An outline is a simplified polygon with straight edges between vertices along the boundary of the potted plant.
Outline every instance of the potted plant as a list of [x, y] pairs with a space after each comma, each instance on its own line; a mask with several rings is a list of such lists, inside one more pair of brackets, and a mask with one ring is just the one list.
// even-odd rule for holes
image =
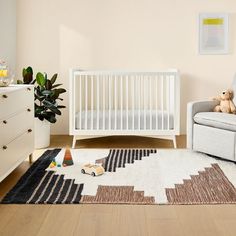
[[23, 77], [23, 81], [18, 80], [17, 83], [20, 84], [34, 84], [35, 86], [34, 92], [35, 104], [34, 115], [35, 113], [35, 148], [39, 149], [40, 148], [44, 148], [49, 146], [50, 142], [50, 124], [57, 122], [56, 116], [61, 114], [61, 109], [66, 107], [57, 103], [64, 100], [60, 96], [61, 94], [66, 92], [66, 90], [59, 87], [63, 84], [56, 84], [57, 74], [54, 74], [51, 79], [48, 79], [47, 74], [39, 72], [36, 75], [36, 79], [33, 79], [33, 69], [30, 67], [27, 68], [24, 68], [22, 73]]

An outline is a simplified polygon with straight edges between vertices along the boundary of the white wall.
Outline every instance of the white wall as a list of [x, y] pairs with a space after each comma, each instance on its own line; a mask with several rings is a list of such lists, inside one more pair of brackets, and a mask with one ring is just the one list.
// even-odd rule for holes
[[[75, 67], [86, 69], [102, 69], [151, 70], [178, 68], [181, 73], [182, 86], [181, 95], [181, 116], [182, 132], [185, 132], [186, 120], [186, 105], [188, 101], [206, 98], [216, 95], [223, 89], [229, 87], [233, 76], [236, 71], [236, 37], [236, 0], [230, 0], [164, 0], [52, 0], [19, 0], [17, 8], [18, 16], [17, 20], [18, 32], [17, 51], [18, 75], [23, 67], [31, 64], [36, 70], [45, 71], [51, 74], [55, 72], [59, 73], [61, 82], [68, 88], [68, 68]], [[230, 55], [203, 56], [198, 54], [198, 16], [200, 12], [223, 12], [230, 13], [230, 25], [231, 51]], [[68, 110], [65, 110], [63, 115], [53, 127], [53, 133], [68, 133]], [[68, 107], [68, 93], [65, 97], [65, 103]]]
[[12, 69], [14, 72], [16, 65], [16, 0], [0, 0], [0, 59], [2, 59], [6, 60], [8, 64]]

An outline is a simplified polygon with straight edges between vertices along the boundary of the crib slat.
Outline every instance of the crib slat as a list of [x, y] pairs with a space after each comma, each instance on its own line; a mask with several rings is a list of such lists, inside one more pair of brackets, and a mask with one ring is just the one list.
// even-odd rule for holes
[[156, 102], [156, 121], [155, 119], [156, 123], [156, 130], [158, 130], [158, 87], [159, 75], [156, 75], [155, 78], [155, 88], [154, 86], [155, 90], [154, 89], [156, 100], [155, 98]]
[[141, 99], [142, 91], [141, 86], [142, 80], [140, 75], [139, 77], [138, 87], [139, 93], [139, 97], [138, 112], [138, 129], [141, 130]]
[[152, 130], [152, 76], [150, 76], [149, 79], [149, 107], [150, 105], [149, 109], [150, 117], [149, 116], [150, 120], [149, 124], [150, 126], [150, 130]]
[[161, 79], [161, 125], [163, 131], [164, 129], [164, 98], [163, 100], [164, 92], [164, 74], [162, 74]]
[[97, 123], [97, 130], [99, 130], [99, 126], [100, 114], [99, 115], [100, 111], [100, 99], [99, 101], [100, 97], [100, 77], [99, 75], [95, 78], [97, 78], [96, 89], [97, 87], [97, 121], [96, 119]]
[[108, 124], [109, 122], [108, 126], [110, 131], [111, 129], [111, 76], [108, 76], [108, 88], [109, 92], [108, 90], [109, 94], [108, 102], [109, 108], [109, 117]]
[[147, 90], [146, 85], [146, 80], [147, 80], [144, 74], [142, 84], [143, 89], [143, 93], [144, 105], [143, 103], [144, 109], [144, 130], [146, 130], [146, 126], [147, 114], [146, 109], [147, 101], [147, 97], [146, 88]]
[[117, 130], [117, 77], [115, 74], [114, 78], [115, 82], [114, 89], [114, 107], [115, 111], [114, 124], [114, 129]]
[[132, 76], [132, 84], [131, 82], [132, 86], [132, 130], [134, 130], [134, 121], [135, 123], [134, 117], [135, 103], [135, 93], [136, 83], [134, 82], [137, 82], [137, 78], [136, 75], [134, 79], [134, 76]]
[[80, 114], [79, 121], [79, 128], [81, 131], [82, 127], [82, 76], [79, 76], [79, 82], [80, 92], [79, 97], [80, 95], [79, 99], [80, 99], [79, 103], [80, 101], [79, 110], [79, 116]]
[[105, 78], [103, 74], [102, 79], [103, 91], [102, 95], [103, 93], [103, 130], [105, 130], [105, 108], [106, 110], [105, 103], [105, 92], [106, 94], [105, 85]]
[[93, 119], [94, 113], [93, 115], [94, 111], [94, 97], [93, 99], [94, 93], [94, 85], [93, 76], [91, 76], [91, 120], [90, 129], [93, 130], [93, 124], [94, 124]]
[[85, 76], [85, 128], [87, 131], [88, 116], [88, 76]]
[[167, 130], [171, 129], [170, 128], [170, 75], [168, 75], [167, 78]]
[[120, 121], [121, 126], [120, 129], [123, 130], [123, 76], [121, 76], [120, 79], [120, 97], [121, 101], [119, 102], [121, 102], [120, 106], [120, 110], [121, 122]]
[[126, 76], [126, 130], [128, 130], [128, 122], [129, 124], [128, 115], [128, 109], [129, 103], [128, 105], [129, 99], [128, 101], [129, 97], [128, 98], [129, 94], [128, 91], [129, 93], [129, 78], [130, 77]]

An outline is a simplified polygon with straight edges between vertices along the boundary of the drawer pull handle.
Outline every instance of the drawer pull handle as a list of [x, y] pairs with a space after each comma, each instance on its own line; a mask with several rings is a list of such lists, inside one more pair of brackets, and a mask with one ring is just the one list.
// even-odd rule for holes
[[5, 124], [7, 124], [7, 121], [5, 120], [2, 122]]
[[4, 94], [4, 95], [1, 96], [4, 98], [8, 98], [8, 96]]
[[31, 109], [28, 108], [27, 111], [30, 112], [31, 112]]
[[7, 148], [8, 147], [4, 145], [2, 148], [4, 149], [2, 150], [6, 150]]
[[31, 88], [28, 87], [27, 90], [30, 91], [31, 91]]
[[32, 129], [28, 129], [28, 133], [31, 133], [32, 131]]

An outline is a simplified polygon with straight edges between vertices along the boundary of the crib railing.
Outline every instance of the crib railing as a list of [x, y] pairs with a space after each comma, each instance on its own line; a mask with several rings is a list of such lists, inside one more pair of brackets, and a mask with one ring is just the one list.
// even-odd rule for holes
[[70, 75], [70, 135], [84, 135], [88, 136], [101, 135], [145, 135], [149, 136], [172, 135], [179, 134], [180, 97], [180, 88], [179, 73], [175, 70], [156, 72], [125, 72], [103, 71], [89, 71], [71, 70]]

